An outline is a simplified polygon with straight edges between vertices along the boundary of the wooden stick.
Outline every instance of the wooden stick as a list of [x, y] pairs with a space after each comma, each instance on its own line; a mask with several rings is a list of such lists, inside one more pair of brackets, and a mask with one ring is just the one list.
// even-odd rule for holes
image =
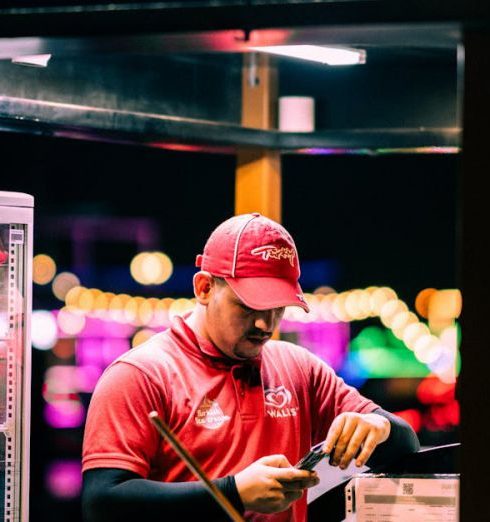
[[207, 476], [193, 456], [185, 449], [177, 438], [170, 429], [159, 416], [155, 410], [148, 414], [150, 420], [154, 425], [161, 436], [166, 439], [187, 466], [204, 484], [210, 493], [231, 519], [235, 522], [245, 522], [242, 517], [226, 497]]

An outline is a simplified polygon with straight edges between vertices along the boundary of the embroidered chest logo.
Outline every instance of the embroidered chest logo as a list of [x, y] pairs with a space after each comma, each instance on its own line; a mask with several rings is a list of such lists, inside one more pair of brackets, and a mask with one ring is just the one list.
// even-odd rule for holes
[[265, 246], [258, 247], [251, 250], [251, 254], [255, 256], [261, 256], [263, 260], [276, 259], [276, 260], [287, 259], [294, 268], [294, 262], [296, 254], [294, 249], [285, 247], [275, 247], [272, 245], [263, 245]]
[[288, 417], [296, 416], [299, 408], [291, 406], [292, 400], [292, 393], [282, 385], [277, 387], [265, 389], [264, 392], [266, 411], [269, 416], [273, 418]]
[[217, 401], [204, 398], [196, 411], [195, 418], [196, 424], [205, 428], [214, 430], [219, 428], [226, 422], [230, 420], [230, 416], [225, 415], [222, 410]]

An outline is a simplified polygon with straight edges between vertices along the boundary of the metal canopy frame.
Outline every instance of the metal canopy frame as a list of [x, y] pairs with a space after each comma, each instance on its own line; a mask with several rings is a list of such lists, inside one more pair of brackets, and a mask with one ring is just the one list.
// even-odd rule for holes
[[286, 153], [309, 154], [321, 154], [333, 150], [355, 150], [364, 149], [367, 153], [382, 149], [403, 150], [429, 147], [458, 149], [460, 142], [460, 130], [456, 128], [440, 129], [358, 129], [325, 131], [313, 133], [294, 133], [248, 128], [243, 126], [181, 117], [88, 107], [48, 102], [0, 97], [0, 129], [5, 130], [79, 139], [99, 140], [144, 145], [152, 147], [184, 150], [195, 151], [234, 154], [242, 147], [262, 148]]

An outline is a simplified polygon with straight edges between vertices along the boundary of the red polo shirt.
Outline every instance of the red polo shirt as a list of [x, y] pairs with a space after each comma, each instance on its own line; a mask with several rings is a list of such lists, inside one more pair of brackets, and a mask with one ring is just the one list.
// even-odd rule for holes
[[[339, 379], [327, 364], [303, 348], [283, 341], [268, 341], [260, 356], [251, 361], [241, 362], [226, 357], [209, 342], [197, 337], [182, 318], [176, 318], [172, 327], [125, 354], [108, 367], [99, 381], [92, 397], [86, 422], [83, 453], [83, 471], [95, 468], [118, 468], [128, 470], [153, 480], [175, 482], [197, 480], [169, 445], [161, 439], [148, 419], [148, 412], [156, 410], [182, 442], [192, 453], [211, 479], [237, 473], [262, 456], [283, 453], [293, 465], [314, 444], [324, 439], [333, 419], [343, 411], [368, 413], [379, 407]], [[287, 521], [302, 521], [306, 519], [306, 494], [286, 512], [270, 515], [246, 513], [247, 520]]]

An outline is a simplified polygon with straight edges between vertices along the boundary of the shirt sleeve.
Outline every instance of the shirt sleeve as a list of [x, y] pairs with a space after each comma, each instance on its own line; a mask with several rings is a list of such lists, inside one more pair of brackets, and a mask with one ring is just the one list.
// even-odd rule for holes
[[329, 428], [335, 417], [344, 412], [369, 413], [380, 407], [377, 404], [362, 395], [353, 387], [345, 383], [343, 379], [336, 374], [333, 369], [315, 355], [308, 353], [308, 362], [310, 370], [310, 397], [312, 397], [311, 408], [311, 418], [313, 419], [312, 442], [315, 443], [325, 439]]
[[118, 362], [108, 368], [99, 381], [92, 396], [88, 411], [84, 434], [82, 465], [82, 471], [97, 468], [117, 468], [131, 471], [145, 478], [149, 475], [152, 458], [156, 453], [160, 443], [159, 436], [147, 415], [155, 409], [164, 420], [166, 416], [162, 410], [162, 397], [157, 392], [149, 377], [139, 368], [124, 362]]
[[[142, 522], [185, 520], [203, 520], [215, 522], [224, 522], [230, 519], [201, 482], [166, 483], [145, 479], [131, 472], [119, 469], [106, 468], [87, 470], [83, 475], [82, 511], [84, 522], [118, 522], [124, 520], [135, 520]], [[237, 490], [234, 477], [228, 476], [212, 481], [216, 485], [239, 512], [243, 514], [244, 508]]]

